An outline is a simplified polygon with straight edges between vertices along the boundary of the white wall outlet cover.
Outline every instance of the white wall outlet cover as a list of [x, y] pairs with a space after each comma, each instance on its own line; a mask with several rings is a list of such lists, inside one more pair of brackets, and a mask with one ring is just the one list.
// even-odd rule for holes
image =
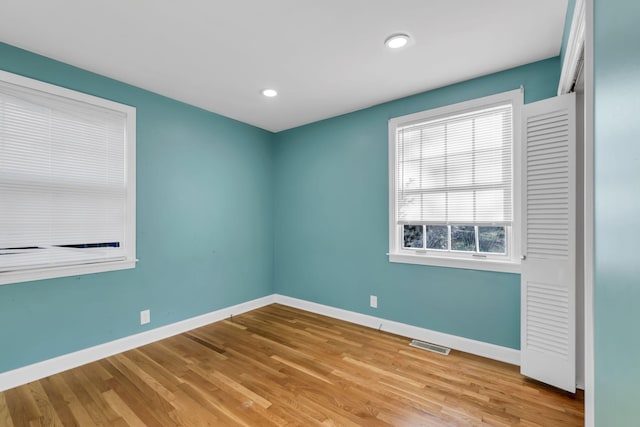
[[140, 312], [140, 324], [142, 325], [150, 323], [150, 310], [148, 309]]
[[378, 304], [378, 301], [377, 296], [373, 295], [370, 295], [370, 307], [375, 308], [377, 308]]

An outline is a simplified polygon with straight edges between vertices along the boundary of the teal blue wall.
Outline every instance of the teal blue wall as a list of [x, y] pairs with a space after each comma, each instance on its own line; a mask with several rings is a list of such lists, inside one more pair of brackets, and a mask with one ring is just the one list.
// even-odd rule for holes
[[[137, 108], [137, 237], [139, 265], [131, 270], [0, 286], [0, 324], [9, 326], [1, 329], [0, 372], [26, 365], [277, 292], [304, 299], [513, 348], [519, 348], [519, 275], [389, 263], [387, 259], [387, 122], [389, 118], [505, 91], [524, 85], [526, 103], [555, 95], [559, 72], [559, 58], [555, 58], [425, 93], [284, 132], [278, 135], [0, 43], [0, 69], [132, 105]], [[152, 310], [152, 324], [139, 326], [138, 311], [148, 308]], [[368, 308], [368, 295], [379, 295], [379, 310]]]
[[595, 169], [595, 285], [594, 289], [595, 321], [595, 413], [598, 426], [640, 426], [638, 407], [640, 399], [640, 267], [638, 245], [640, 238], [640, 42], [640, 3], [636, 0], [596, 0], [594, 15], [594, 65], [595, 115], [594, 119]]
[[[277, 134], [275, 149], [275, 291], [286, 295], [516, 349], [520, 346], [520, 275], [391, 263], [385, 254], [388, 250], [388, 119], [403, 115], [514, 89], [524, 85], [526, 102], [552, 97], [556, 94], [560, 67], [558, 57], [373, 107]], [[369, 294], [378, 295], [379, 309], [369, 309]]]
[[[0, 44], [0, 69], [114, 100], [137, 107], [137, 239], [139, 264], [136, 269], [43, 281], [0, 286], [0, 372], [126, 336], [272, 293], [273, 260], [272, 199], [273, 134], [167, 98], [2, 44]], [[151, 308], [152, 323], [143, 327], [139, 325], [139, 310]]]

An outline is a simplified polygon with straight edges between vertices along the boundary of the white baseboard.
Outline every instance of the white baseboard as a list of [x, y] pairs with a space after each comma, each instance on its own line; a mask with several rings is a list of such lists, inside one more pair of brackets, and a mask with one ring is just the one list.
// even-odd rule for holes
[[225, 319], [232, 315], [236, 315], [256, 309], [273, 303], [275, 299], [274, 294], [218, 310], [205, 314], [147, 331], [47, 360], [6, 372], [0, 374], [0, 392], [12, 388], [98, 360], [138, 347]]
[[0, 392], [12, 388], [129, 350], [225, 319], [232, 315], [237, 315], [274, 303], [278, 303], [334, 318], [404, 336], [409, 338], [421, 340], [477, 355], [516, 365], [520, 363], [520, 351], [508, 348], [401, 323], [282, 295], [274, 294], [229, 307], [140, 333], [9, 371], [0, 374]]
[[274, 294], [275, 302], [281, 304], [342, 320], [392, 333], [410, 338], [428, 342], [515, 365], [520, 365], [520, 351], [513, 349], [470, 339], [431, 330], [385, 319], [324, 305], [282, 295]]

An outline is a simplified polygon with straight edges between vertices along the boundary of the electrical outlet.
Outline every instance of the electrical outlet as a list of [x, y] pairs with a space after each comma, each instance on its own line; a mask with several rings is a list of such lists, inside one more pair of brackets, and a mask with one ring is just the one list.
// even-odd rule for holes
[[378, 306], [378, 301], [377, 296], [373, 295], [370, 295], [370, 307], [375, 308], [379, 307]]
[[140, 324], [142, 325], [150, 323], [150, 310], [148, 309], [140, 312]]

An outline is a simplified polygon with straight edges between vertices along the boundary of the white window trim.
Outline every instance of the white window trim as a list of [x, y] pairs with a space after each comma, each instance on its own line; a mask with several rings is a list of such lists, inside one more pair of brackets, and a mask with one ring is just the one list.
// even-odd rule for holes
[[91, 264], [83, 264], [68, 266], [61, 266], [0, 273], [0, 285], [39, 280], [135, 268], [136, 262], [136, 144], [136, 108], [130, 106], [69, 89], [11, 73], [0, 70], [0, 80], [46, 93], [121, 112], [126, 114], [126, 134], [127, 141], [126, 162], [127, 180], [128, 184], [127, 215], [125, 227], [125, 239], [127, 251], [124, 260], [99, 262]]
[[[389, 120], [389, 165], [389, 254], [389, 262], [491, 271], [519, 273], [521, 260], [521, 172], [522, 168], [521, 151], [521, 111], [524, 100], [524, 88], [515, 90], [429, 110], [394, 118]], [[502, 256], [482, 258], [475, 257], [471, 254], [446, 254], [402, 248], [400, 227], [397, 223], [395, 204], [396, 176], [395, 172], [396, 160], [396, 131], [398, 127], [404, 126], [415, 123], [461, 113], [506, 102], [510, 102], [513, 106], [513, 169], [513, 221], [510, 232], [510, 238], [507, 256]]]

